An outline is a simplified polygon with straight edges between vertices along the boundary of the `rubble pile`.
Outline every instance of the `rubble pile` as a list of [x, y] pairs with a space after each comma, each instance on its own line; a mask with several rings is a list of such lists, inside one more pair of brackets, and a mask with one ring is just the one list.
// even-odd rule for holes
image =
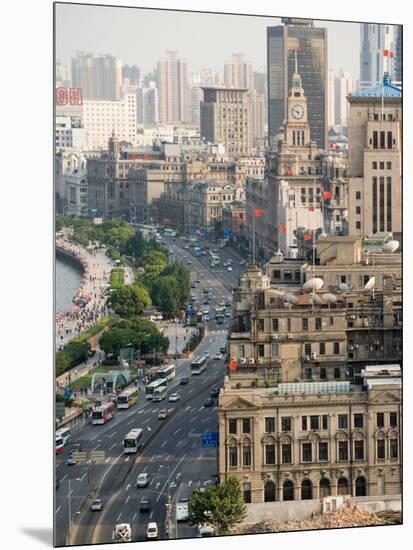
[[371, 513], [348, 502], [345, 506], [337, 510], [331, 511], [321, 514], [313, 515], [309, 518], [297, 520], [283, 521], [267, 519], [255, 524], [246, 524], [239, 526], [238, 534], [255, 533], [264, 533], [286, 531], [313, 530], [319, 529], [340, 528], [367, 526], [373, 526], [395, 524], [401, 523], [401, 512], [385, 512]]

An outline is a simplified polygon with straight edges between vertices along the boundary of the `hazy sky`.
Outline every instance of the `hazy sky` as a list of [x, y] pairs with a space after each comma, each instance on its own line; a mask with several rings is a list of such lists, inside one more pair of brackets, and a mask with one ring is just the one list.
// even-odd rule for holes
[[[188, 62], [188, 69], [195, 72], [204, 67], [222, 71], [224, 62], [231, 59], [233, 53], [243, 53], [247, 61], [252, 63], [255, 70], [266, 70], [266, 27], [280, 24], [279, 18], [190, 13], [116, 7], [69, 5], [56, 5], [56, 57], [70, 68], [70, 59], [76, 55], [76, 51], [89, 51], [96, 55], [109, 53], [120, 58], [124, 64], [137, 64], [145, 74], [155, 69], [158, 59], [164, 57], [166, 50], [177, 50], [179, 58], [184, 59]], [[360, 23], [324, 22], [317, 22], [315, 26], [325, 26], [328, 30], [328, 67], [338, 72], [341, 68], [351, 74], [355, 79], [359, 78]], [[294, 17], [300, 14], [290, 13]]]

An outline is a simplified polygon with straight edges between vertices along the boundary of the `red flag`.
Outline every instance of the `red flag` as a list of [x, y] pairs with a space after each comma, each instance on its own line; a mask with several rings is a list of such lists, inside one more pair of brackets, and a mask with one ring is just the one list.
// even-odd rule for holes
[[311, 234], [310, 233], [306, 233], [304, 236], [304, 240], [307, 241], [311, 240], [312, 238]]
[[229, 365], [229, 369], [233, 371], [237, 369], [237, 364], [235, 360], [233, 359], [231, 359]]
[[333, 148], [334, 146], [334, 144], [330, 143], [329, 146], [329, 148]]
[[259, 217], [263, 216], [264, 212], [263, 210], [259, 209], [255, 209], [255, 217]]
[[295, 49], [296, 52], [300, 52], [301, 51], [301, 47], [299, 46], [298, 45]]
[[389, 55], [389, 51], [388, 49], [384, 49], [383, 52], [383, 56], [387, 56]]
[[287, 173], [288, 176], [292, 176], [293, 174], [293, 170], [292, 168], [288, 168]]
[[323, 194], [324, 198], [324, 200], [330, 200], [331, 198], [331, 193], [329, 191], [325, 191]]
[[308, 211], [313, 212], [315, 211], [315, 207], [312, 205], [311, 204], [308, 208]]
[[286, 227], [285, 225], [281, 223], [280, 225], [279, 223], [279, 232], [284, 233], [286, 233]]
[[394, 58], [394, 53], [395, 52], [391, 51], [389, 53], [390, 58]]

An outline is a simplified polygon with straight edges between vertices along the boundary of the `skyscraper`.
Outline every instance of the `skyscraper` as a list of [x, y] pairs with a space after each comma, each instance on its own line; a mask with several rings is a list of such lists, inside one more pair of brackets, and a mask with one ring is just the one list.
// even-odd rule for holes
[[[382, 81], [384, 72], [389, 72], [393, 80], [400, 80], [394, 75], [394, 70], [400, 60], [401, 51], [397, 52], [397, 36], [399, 26], [395, 25], [361, 23], [360, 27], [361, 39], [360, 66], [360, 87], [363, 88], [380, 85]], [[383, 54], [384, 50], [391, 50], [395, 56], [395, 60], [390, 60], [389, 56], [385, 57]], [[396, 56], [399, 55], [399, 60]]]
[[78, 88], [82, 88], [84, 99], [95, 99], [116, 100], [120, 99], [120, 93], [122, 81], [122, 69], [121, 60], [109, 54], [94, 57], [93, 53], [78, 52], [76, 58], [72, 58], [72, 86]]
[[331, 70], [329, 70], [328, 75], [328, 126], [340, 126], [344, 127], [348, 125], [349, 105], [347, 97], [355, 88], [354, 82], [349, 73], [345, 73], [341, 70], [338, 76]]
[[295, 59], [294, 52], [297, 48], [298, 68], [308, 101], [308, 115], [312, 140], [316, 142], [319, 148], [325, 148], [327, 140], [327, 29], [313, 26], [313, 20], [282, 18], [283, 25], [267, 28], [268, 105], [268, 119], [269, 143], [274, 142], [274, 139], [287, 116], [287, 105], [288, 89], [292, 83], [292, 78], [295, 68]]
[[187, 62], [177, 59], [177, 51], [167, 51], [166, 58], [158, 61], [159, 102], [159, 114], [160, 122], [165, 123], [186, 122], [190, 121], [190, 107], [188, 83], [187, 68]]

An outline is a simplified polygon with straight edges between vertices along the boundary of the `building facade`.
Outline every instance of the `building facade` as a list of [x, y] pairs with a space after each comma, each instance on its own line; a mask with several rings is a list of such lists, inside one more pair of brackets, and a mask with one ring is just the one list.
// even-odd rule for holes
[[381, 85], [356, 91], [349, 96], [350, 109], [348, 162], [349, 178], [349, 235], [367, 236], [393, 233], [396, 240], [400, 240], [402, 225], [401, 209], [402, 193], [401, 159], [402, 151], [402, 93], [400, 89], [392, 85], [389, 76], [385, 75]]
[[[291, 86], [293, 73], [297, 72], [301, 75], [303, 88], [305, 89], [309, 107], [308, 116], [312, 138], [316, 143], [318, 148], [326, 149], [327, 139], [327, 118], [328, 114], [327, 97], [327, 29], [314, 27], [313, 21], [287, 18], [282, 18], [283, 25], [267, 28], [267, 64], [268, 86], [268, 130], [270, 147], [287, 117], [287, 103], [288, 91]], [[295, 68], [295, 60], [294, 53], [298, 48], [298, 72]]]
[[236, 388], [231, 379], [227, 380], [219, 398], [219, 473], [221, 483], [231, 475], [238, 477], [243, 488], [244, 501], [248, 503], [317, 499], [329, 496], [376, 496], [400, 494], [402, 485], [401, 462], [401, 375], [398, 367], [388, 366], [388, 369], [365, 368], [363, 387], [344, 382], [333, 384], [326, 382], [279, 384], [274, 389], [256, 388]]
[[224, 145], [226, 153], [231, 157], [237, 157], [249, 155], [251, 151], [251, 124], [250, 103], [247, 89], [205, 88], [203, 88], [203, 99], [200, 110], [201, 120], [201, 138], [208, 142], [216, 144], [221, 143]]
[[391, 68], [389, 64], [390, 57], [383, 55], [384, 50], [392, 51], [396, 55], [397, 62], [400, 60], [400, 50], [397, 50], [397, 35], [401, 27], [397, 25], [362, 23], [360, 26], [360, 40], [361, 44], [360, 59], [360, 75], [359, 84], [360, 88], [366, 88], [380, 85], [384, 72], [389, 72], [391, 77], [397, 81], [396, 72], [398, 77], [399, 75], [397, 70], [398, 66], [393, 61]]
[[77, 52], [77, 56], [72, 59], [71, 65], [72, 87], [83, 89], [83, 95], [85, 99], [94, 100], [98, 99], [103, 100], [116, 101], [120, 99], [120, 93], [122, 82], [122, 64], [120, 59], [110, 55], [95, 56], [91, 53], [83, 52]]

